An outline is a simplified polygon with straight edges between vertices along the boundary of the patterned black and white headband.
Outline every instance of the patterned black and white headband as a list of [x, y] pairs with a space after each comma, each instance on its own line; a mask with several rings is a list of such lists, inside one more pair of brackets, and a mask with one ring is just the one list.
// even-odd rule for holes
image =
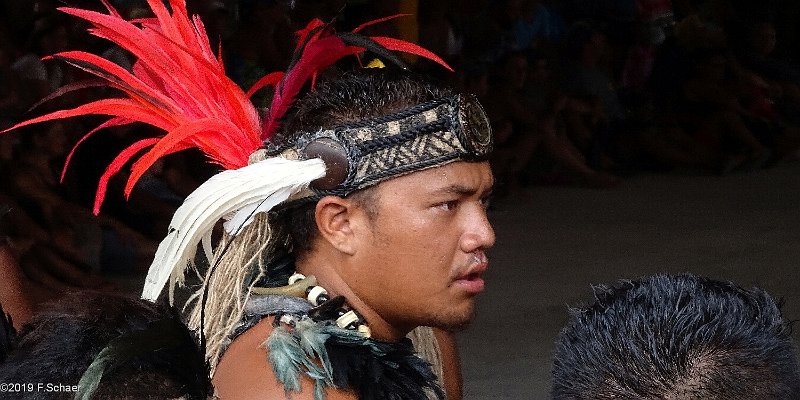
[[160, 244], [143, 289], [143, 298], [155, 301], [167, 282], [171, 280], [170, 291], [182, 280], [188, 262], [194, 258], [199, 241], [210, 244], [204, 247], [208, 259], [212, 259], [210, 235], [217, 221], [225, 217], [224, 230], [234, 237], [251, 223], [257, 214], [312, 202], [326, 195], [344, 196], [398, 176], [456, 161], [479, 161], [487, 159], [492, 149], [492, 133], [484, 110], [474, 97], [469, 95], [453, 95], [414, 106], [385, 116], [368, 119], [315, 132], [301, 133], [295, 142], [279, 147], [270, 145], [251, 155], [249, 165], [240, 169], [224, 171], [206, 181], [186, 199], [171, 221], [169, 234]]
[[401, 175], [446, 164], [455, 161], [479, 161], [487, 159], [493, 144], [491, 129], [484, 110], [473, 95], [459, 94], [423, 103], [385, 116], [372, 118], [311, 133], [300, 134], [295, 142], [284, 146], [267, 148], [268, 156], [282, 156], [289, 159], [305, 160], [319, 158], [324, 161], [326, 168], [325, 176], [312, 182], [309, 188], [294, 196], [295, 200], [321, 197], [327, 195], [345, 196], [353, 192]]

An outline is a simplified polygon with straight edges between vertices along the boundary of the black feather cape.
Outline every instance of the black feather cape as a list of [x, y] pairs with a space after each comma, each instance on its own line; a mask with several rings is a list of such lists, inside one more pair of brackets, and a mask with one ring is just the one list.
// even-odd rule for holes
[[[305, 357], [301, 360], [295, 360], [294, 365], [320, 365], [314, 353], [310, 354], [300, 349], [308, 348], [309, 330], [321, 337], [309, 341], [320, 340], [324, 342], [325, 352], [330, 364], [329, 374], [333, 378], [325, 383], [322, 379], [315, 379], [316, 373], [309, 373], [301, 367], [298, 371], [305, 373], [319, 384], [355, 390], [361, 400], [429, 400], [428, 393], [432, 393], [439, 399], [445, 399], [444, 393], [429, 363], [417, 355], [409, 338], [396, 342], [385, 342], [362, 336], [355, 331], [338, 328], [333, 319], [328, 319], [312, 310], [308, 313], [302, 312], [296, 304], [305, 300], [277, 295], [251, 296], [251, 303], [256, 296], [260, 307], [246, 308], [245, 317], [230, 340], [241, 334], [264, 318], [275, 316], [275, 328], [267, 343], [270, 352], [293, 353], [282, 358]], [[288, 314], [316, 326], [301, 333], [284, 330], [278, 321], [282, 314]], [[281, 341], [281, 347], [269, 345], [272, 335], [290, 335]], [[294, 378], [281, 381], [288, 392], [296, 390], [290, 382]], [[277, 377], [290, 375], [283, 370], [283, 374], [276, 373]], [[285, 350], [287, 340], [293, 349]], [[273, 368], [284, 368], [273, 363]], [[335, 298], [329, 302], [337, 303]], [[290, 311], [280, 309], [289, 307]]]

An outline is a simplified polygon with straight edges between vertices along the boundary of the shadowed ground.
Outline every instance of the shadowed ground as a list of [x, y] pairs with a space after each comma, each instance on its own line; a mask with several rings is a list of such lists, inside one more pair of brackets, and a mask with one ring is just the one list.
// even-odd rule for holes
[[[785, 299], [784, 313], [789, 320], [800, 320], [800, 162], [767, 170], [724, 176], [641, 175], [627, 179], [619, 189], [602, 191], [589, 189], [560, 187], [530, 187], [496, 202], [490, 214], [497, 233], [497, 244], [491, 252], [486, 292], [480, 298], [473, 325], [459, 336], [464, 373], [465, 399], [547, 399], [550, 383], [550, 359], [555, 337], [567, 318], [567, 306], [588, 302], [591, 298], [590, 285], [663, 272], [690, 272], [714, 278], [733, 281], [744, 287], [760, 286], [773, 295]], [[795, 329], [794, 336], [800, 344], [800, 330]]]

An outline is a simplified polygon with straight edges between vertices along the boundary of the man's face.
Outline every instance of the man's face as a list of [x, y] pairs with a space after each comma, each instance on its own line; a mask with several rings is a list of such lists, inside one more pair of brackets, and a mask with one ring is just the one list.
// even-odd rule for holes
[[376, 189], [376, 214], [364, 225], [368, 228], [359, 235], [359, 251], [355, 254], [354, 267], [348, 283], [356, 295], [388, 322], [398, 328], [409, 329], [419, 325], [458, 328], [469, 322], [474, 308], [474, 297], [484, 289], [483, 274], [489, 264], [484, 251], [493, 245], [495, 237], [486, 215], [486, 202], [493, 184], [493, 179], [488, 163], [455, 162], [444, 166], [417, 172], [380, 183]]

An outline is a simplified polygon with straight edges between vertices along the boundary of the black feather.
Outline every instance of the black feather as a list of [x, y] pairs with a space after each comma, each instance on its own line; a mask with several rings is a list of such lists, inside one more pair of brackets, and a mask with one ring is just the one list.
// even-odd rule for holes
[[383, 342], [370, 339], [364, 340], [352, 340], [351, 338], [332, 335], [326, 344], [333, 373], [333, 381], [336, 386], [350, 388], [359, 393], [359, 399], [394, 400], [428, 400], [426, 389], [432, 390], [438, 399], [445, 399], [444, 393], [431, 369], [431, 365], [416, 354], [410, 339], [405, 339], [399, 342]]
[[335, 34], [347, 44], [364, 48], [369, 51], [393, 63], [404, 70], [408, 70], [409, 68], [407, 64], [395, 54], [380, 44], [366, 36], [350, 32], [344, 32]]
[[166, 370], [170, 376], [183, 383], [185, 388], [189, 389], [187, 394], [190, 399], [206, 399], [210, 386], [207, 379], [208, 371], [202, 355], [186, 327], [175, 315], [149, 323], [146, 329], [129, 332], [112, 340], [98, 355], [80, 379], [78, 397], [89, 399], [103, 376], [110, 375], [123, 366], [140, 363], [144, 360]]
[[328, 29], [332, 26], [329, 22], [312, 29], [306, 37], [303, 43], [298, 45], [291, 59], [288, 67], [285, 71], [291, 71], [300, 59], [302, 56], [306, 46], [313, 37], [323, 29]]

